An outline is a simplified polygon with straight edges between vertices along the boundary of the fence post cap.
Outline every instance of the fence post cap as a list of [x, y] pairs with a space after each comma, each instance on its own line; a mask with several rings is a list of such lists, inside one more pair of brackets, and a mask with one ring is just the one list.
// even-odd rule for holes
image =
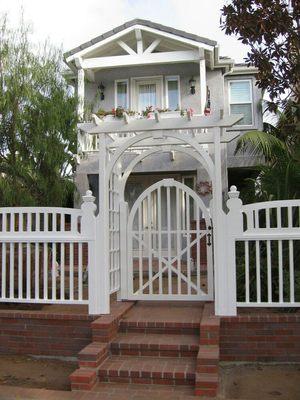
[[94, 197], [91, 190], [87, 190], [85, 195], [82, 197], [84, 202], [94, 202], [95, 200], [95, 195]]
[[239, 198], [239, 196], [240, 192], [238, 191], [236, 186], [234, 185], [233, 184], [230, 188], [230, 191], [228, 193], [229, 198]]

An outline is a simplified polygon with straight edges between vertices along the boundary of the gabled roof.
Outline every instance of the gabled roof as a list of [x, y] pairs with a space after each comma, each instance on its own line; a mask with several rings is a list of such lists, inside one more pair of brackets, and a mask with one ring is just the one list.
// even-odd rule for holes
[[138, 19], [134, 19], [121, 25], [89, 41], [84, 43], [77, 47], [65, 53], [64, 56], [66, 58], [72, 56], [78, 52], [98, 43], [126, 29], [136, 25], [140, 25], [162, 31], [162, 32], [171, 34], [187, 39], [191, 40], [211, 46], [216, 46], [218, 42], [203, 37], [180, 30], [157, 23], [148, 20]]

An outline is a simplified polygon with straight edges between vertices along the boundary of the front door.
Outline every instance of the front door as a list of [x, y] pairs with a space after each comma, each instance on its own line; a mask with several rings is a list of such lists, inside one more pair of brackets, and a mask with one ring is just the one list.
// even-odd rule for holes
[[209, 212], [200, 198], [194, 191], [184, 184], [173, 179], [164, 179], [147, 188], [138, 198], [131, 209], [128, 220], [127, 238], [128, 250], [128, 299], [168, 300], [213, 300], [212, 285], [212, 265], [211, 222]]

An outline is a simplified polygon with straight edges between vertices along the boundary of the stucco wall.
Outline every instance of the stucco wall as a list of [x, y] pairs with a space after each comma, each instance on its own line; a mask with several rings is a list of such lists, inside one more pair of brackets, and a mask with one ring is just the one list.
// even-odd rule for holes
[[[125, 68], [118, 68], [107, 70], [102, 70], [96, 73], [96, 83], [86, 82], [86, 101], [92, 103], [94, 112], [101, 108], [105, 110], [110, 110], [115, 107], [114, 81], [118, 79], [127, 79], [143, 77], [161, 76], [165, 77], [171, 75], [180, 75], [180, 86], [181, 108], [184, 109], [192, 107], [196, 113], [200, 113], [200, 102], [199, 67], [199, 63], [185, 63], [183, 64], [159, 65]], [[218, 88], [222, 82], [221, 71], [207, 71], [207, 81], [209, 86], [211, 85], [212, 96], [214, 97], [213, 107], [217, 109], [222, 107], [223, 97], [223, 88], [220, 92]], [[105, 99], [101, 101], [97, 92], [97, 88], [99, 82], [103, 82], [105, 89]], [[193, 76], [196, 81], [196, 95], [190, 95], [190, 86], [189, 81]], [[129, 99], [131, 96], [131, 87], [129, 90]], [[165, 78], [164, 83], [163, 91], [165, 94]]]

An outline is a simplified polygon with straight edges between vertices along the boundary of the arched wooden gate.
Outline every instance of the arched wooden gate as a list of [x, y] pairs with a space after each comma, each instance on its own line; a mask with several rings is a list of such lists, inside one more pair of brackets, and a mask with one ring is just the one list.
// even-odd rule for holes
[[128, 299], [151, 300], [213, 300], [212, 235], [211, 219], [207, 209], [203, 202], [195, 192], [185, 185], [173, 179], [163, 179], [146, 189], [135, 202], [129, 214], [127, 230], [128, 266]]

